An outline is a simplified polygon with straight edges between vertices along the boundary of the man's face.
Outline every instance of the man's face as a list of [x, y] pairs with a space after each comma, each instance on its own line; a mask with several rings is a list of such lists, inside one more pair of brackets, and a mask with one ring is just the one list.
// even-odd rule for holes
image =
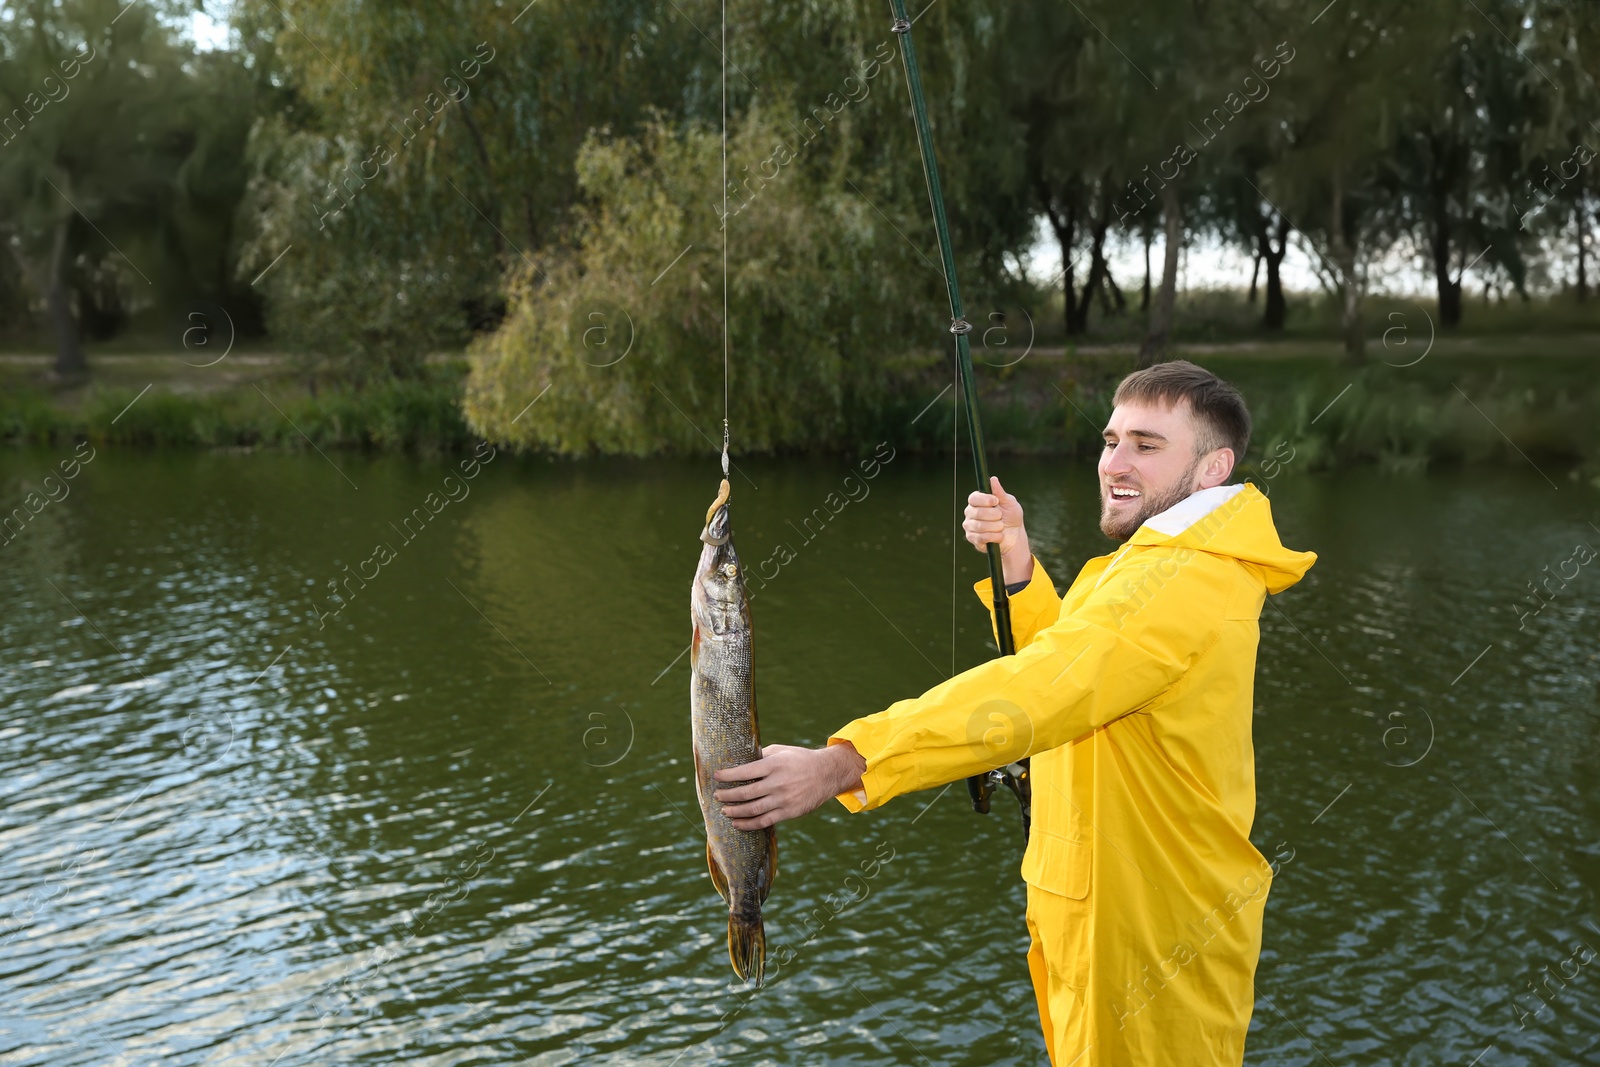
[[1127, 404], [1116, 406], [1103, 432], [1105, 444], [1098, 466], [1102, 503], [1101, 531], [1116, 541], [1127, 541], [1145, 520], [1172, 507], [1198, 489], [1221, 484], [1232, 470], [1232, 449], [1220, 449], [1202, 456], [1196, 454], [1197, 430], [1186, 399], [1173, 406]]

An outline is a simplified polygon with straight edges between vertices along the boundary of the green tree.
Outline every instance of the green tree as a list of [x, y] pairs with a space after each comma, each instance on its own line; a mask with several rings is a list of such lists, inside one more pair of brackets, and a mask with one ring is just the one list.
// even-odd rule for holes
[[[1265, 124], [1247, 86], [1265, 84], [1256, 64], [1272, 54], [1274, 21], [1257, 11], [1190, 0], [1131, 5], [1099, 0], [1082, 5], [1029, 5], [1028, 33], [1017, 41], [1008, 86], [1025, 121], [1030, 180], [1039, 206], [1061, 246], [1067, 333], [1084, 332], [1092, 295], [1111, 280], [1104, 247], [1110, 226], [1141, 231], [1148, 247], [1150, 226], [1159, 217], [1164, 248], [1161, 284], [1151, 307], [1140, 359], [1146, 366], [1165, 352], [1172, 328], [1179, 258], [1190, 214], [1200, 208], [1210, 184], [1235, 150]], [[1074, 295], [1077, 262], [1087, 258], [1087, 276], [1081, 294]]]
[[[589, 4], [492, 7], [464, 1], [373, 6], [318, 0], [287, 10], [265, 0], [242, 0], [235, 18], [250, 51], [289, 91], [290, 99], [261, 121], [252, 142], [251, 239], [240, 270], [253, 277], [289, 250], [263, 280], [271, 331], [311, 364], [333, 363], [343, 374], [411, 373], [428, 351], [459, 345], [471, 332], [494, 328], [505, 308], [502, 281], [572, 244], [586, 205], [576, 166], [579, 149], [593, 130], [630, 139], [648, 122], [717, 124], [721, 112], [719, 9], [708, 0], [667, 5], [621, 0]], [[804, 143], [786, 169], [841, 185], [863, 205], [896, 217], [925, 203], [912, 130], [906, 119], [888, 12], [829, 0], [804, 7], [737, 2], [728, 8], [729, 110], [735, 120], [755, 106]], [[996, 28], [1007, 9], [997, 4], [933, 7], [918, 23], [962, 259], [990, 282], [1005, 280], [1004, 257], [1027, 233], [1029, 216], [1009, 172], [992, 84], [1004, 41]], [[931, 250], [928, 223], [913, 215], [908, 238]], [[484, 55], [470, 80], [460, 66], [476, 53]], [[735, 169], [729, 179], [741, 189], [751, 176]], [[863, 78], [861, 65], [871, 59], [877, 73]], [[428, 118], [430, 93], [440, 107]]]
[[[155, 303], [154, 269], [159, 233], [147, 223], [163, 200], [173, 161], [166, 107], [183, 81], [187, 50], [161, 18], [176, 7], [152, 4], [126, 8], [110, 0], [31, 0], [13, 5], [0, 19], [0, 236], [37, 299], [44, 303], [56, 345], [55, 373], [62, 378], [79, 378], [88, 372], [80, 340], [80, 309], [122, 303], [125, 291], [136, 293], [135, 303]], [[82, 300], [74, 301], [74, 279]]]
[[343, 377], [414, 374], [431, 351], [461, 347], [475, 329], [492, 328], [503, 312], [501, 278], [564, 239], [578, 191], [573, 161], [591, 127], [635, 127], [652, 104], [689, 98], [704, 107], [703, 40], [687, 22], [651, 5], [616, 0], [582, 5], [492, 6], [461, 0], [376, 6], [318, 0], [286, 10], [268, 0], [242, 0], [234, 18], [250, 49], [290, 92], [281, 111], [262, 117], [251, 143], [250, 237], [240, 272], [264, 277], [270, 331], [312, 368], [330, 368]]
[[1392, 161], [1394, 181], [1386, 192], [1400, 232], [1412, 234], [1426, 252], [1435, 280], [1441, 328], [1455, 328], [1462, 316], [1462, 274], [1469, 263], [1501, 264], [1519, 280], [1523, 273], [1517, 227], [1511, 224], [1508, 202], [1523, 165], [1522, 155], [1541, 111], [1548, 106], [1542, 81], [1496, 23], [1497, 19], [1515, 32], [1522, 4], [1486, 1], [1475, 9], [1443, 6], [1430, 26], [1418, 30], [1429, 38], [1413, 52], [1414, 62], [1430, 66], [1432, 75], [1394, 103], [1399, 119]]
[[1315, 257], [1313, 265], [1339, 302], [1341, 332], [1347, 361], [1356, 365], [1365, 361], [1364, 303], [1374, 262], [1392, 245], [1395, 234], [1388, 160], [1395, 140], [1397, 102], [1419, 92], [1430, 71], [1429, 31], [1434, 15], [1430, 4], [1414, 5], [1407, 0], [1387, 0], [1375, 6], [1340, 5], [1329, 8], [1317, 24], [1318, 44], [1296, 49], [1297, 56], [1280, 89], [1291, 112], [1286, 119], [1284, 153], [1268, 173], [1264, 192], [1308, 239]]
[[[564, 453], [698, 451], [720, 448], [724, 401], [720, 205], [711, 195], [720, 183], [720, 135], [700, 127], [682, 131], [654, 123], [635, 138], [595, 136], [579, 155], [577, 170], [584, 196], [573, 249], [545, 257], [518, 277], [506, 323], [478, 345], [465, 408], [475, 432], [522, 446]], [[903, 279], [925, 277], [927, 269], [899, 231], [905, 222], [886, 219], [838, 174], [825, 181], [786, 167], [797, 157], [794, 133], [757, 111], [738, 125], [729, 147], [731, 172], [747, 167], [776, 176], [728, 204], [730, 349], [728, 399], [736, 452], [840, 444], [847, 429], [876, 408], [887, 376], [887, 357], [936, 317], [943, 294], [931, 285], [907, 288]]]
[[1266, 180], [1265, 173], [1271, 162], [1271, 154], [1260, 140], [1250, 142], [1234, 153], [1212, 177], [1204, 202], [1206, 226], [1222, 239], [1245, 249], [1254, 256], [1254, 264], [1248, 298], [1250, 303], [1255, 303], [1261, 266], [1266, 267], [1261, 328], [1268, 331], [1281, 331], [1286, 323], [1287, 302], [1281, 279], [1281, 265], [1287, 252], [1291, 226], [1287, 217], [1262, 196], [1261, 189]]
[[[1590, 4], [1543, 7], [1535, 20], [1521, 25], [1517, 37], [1520, 48], [1521, 95], [1539, 105], [1531, 108], [1519, 127], [1517, 170], [1508, 178], [1504, 225], [1522, 237], [1522, 246], [1535, 256], [1548, 247], [1551, 260], [1566, 260], [1566, 249], [1571, 247], [1572, 285], [1579, 303], [1587, 299], [1589, 287], [1590, 236], [1595, 215], [1596, 158], [1600, 156], [1600, 124], [1595, 118], [1600, 99], [1600, 11]], [[1554, 262], [1552, 273], [1561, 273], [1566, 263]]]

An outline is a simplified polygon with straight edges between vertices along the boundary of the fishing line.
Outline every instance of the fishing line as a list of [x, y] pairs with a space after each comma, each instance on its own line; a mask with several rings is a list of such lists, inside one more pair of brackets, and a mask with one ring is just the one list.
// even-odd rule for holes
[[721, 135], [722, 170], [722, 206], [721, 243], [723, 298], [722, 328], [724, 347], [724, 397], [723, 442], [721, 463], [724, 479], [729, 476], [729, 363], [730, 339], [729, 329], [728, 226], [727, 195], [728, 185], [727, 152], [728, 126], [727, 87], [727, 33], [726, 0], [721, 1]]

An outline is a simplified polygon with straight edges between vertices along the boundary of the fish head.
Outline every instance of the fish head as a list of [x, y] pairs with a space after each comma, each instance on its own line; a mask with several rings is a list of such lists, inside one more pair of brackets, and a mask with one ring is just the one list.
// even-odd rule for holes
[[715, 634], [722, 634], [748, 627], [748, 615], [742, 563], [733, 543], [727, 504], [716, 507], [701, 536], [704, 545], [695, 576], [692, 600], [695, 622], [701, 628]]

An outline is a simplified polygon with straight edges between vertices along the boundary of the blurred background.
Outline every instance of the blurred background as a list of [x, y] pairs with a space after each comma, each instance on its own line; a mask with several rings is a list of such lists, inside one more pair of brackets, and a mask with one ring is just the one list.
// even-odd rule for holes
[[[720, 8], [677, 3], [217, 4], [44, 0], [1, 8], [0, 333], [6, 387], [0, 434], [33, 441], [73, 435], [205, 445], [455, 446], [478, 435], [555, 454], [695, 452], [721, 413], [722, 166]], [[1074, 449], [1093, 400], [1132, 363], [1181, 354], [1263, 365], [1253, 402], [1273, 433], [1314, 435], [1328, 462], [1423, 462], [1521, 450], [1593, 462], [1596, 393], [1570, 359], [1590, 352], [1596, 128], [1594, 59], [1600, 12], [1587, 3], [1224, 4], [953, 4], [938, 0], [915, 15], [969, 319], [1000, 449]], [[935, 419], [911, 423], [949, 362], [938, 259], [890, 16], [868, 4], [743, 5], [728, 8], [728, 222], [732, 404], [748, 412], [739, 444], [748, 450], [840, 449], [885, 431], [926, 450], [949, 439]], [[1404, 402], [1310, 422], [1327, 388], [1349, 382]], [[1501, 428], [1482, 437], [1471, 400]]]
[[[754, 598], [764, 739], [803, 744], [995, 654], [972, 584], [987, 572], [957, 530], [971, 469], [947, 329], [948, 306], [889, 4], [746, 4], [705, 0], [0, 2], [0, 676], [0, 1064], [1039, 1064], [1045, 1060], [1027, 976], [1015, 812], [973, 816], [958, 785], [854, 818], [833, 807], [784, 828], [768, 930], [794, 959], [757, 995], [732, 980], [689, 775], [686, 599], [728, 404], [737, 543], [766, 578]], [[1308, 578], [1265, 608], [1256, 699], [1257, 848], [1283, 865], [1269, 900], [1248, 1064], [1600, 1063], [1600, 814], [1588, 774], [1599, 757], [1600, 317], [1591, 279], [1600, 168], [1600, 6], [1584, 2], [936, 0], [912, 8], [993, 466], [1025, 503], [1034, 544], [1059, 585], [1101, 552], [1093, 462], [1115, 382], [1138, 365], [1189, 357], [1241, 386], [1257, 426], [1238, 473], [1268, 491], [1285, 544], [1320, 554]], [[724, 237], [730, 350], [723, 381]]]

